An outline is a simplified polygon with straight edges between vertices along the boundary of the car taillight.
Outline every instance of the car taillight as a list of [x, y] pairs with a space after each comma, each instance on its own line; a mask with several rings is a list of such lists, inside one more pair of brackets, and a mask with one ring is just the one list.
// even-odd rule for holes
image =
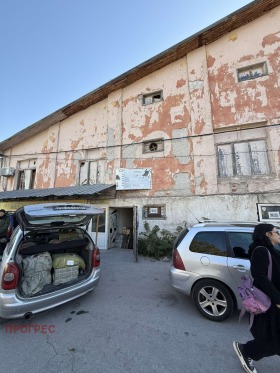
[[10, 290], [15, 289], [18, 287], [19, 279], [19, 273], [20, 275], [19, 269], [16, 263], [9, 263], [5, 266], [2, 277], [2, 281], [1, 286], [3, 290]]
[[100, 266], [100, 251], [98, 247], [96, 245], [93, 250], [92, 257], [92, 268], [94, 268]]
[[186, 270], [184, 264], [180, 255], [177, 249], [175, 249], [173, 250], [172, 259], [173, 267], [177, 269], [184, 270], [184, 271]]

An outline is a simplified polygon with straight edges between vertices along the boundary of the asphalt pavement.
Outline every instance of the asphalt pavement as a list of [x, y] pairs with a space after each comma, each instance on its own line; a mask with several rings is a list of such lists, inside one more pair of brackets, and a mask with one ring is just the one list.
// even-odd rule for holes
[[[0, 329], [2, 335], [0, 340], [1, 362], [1, 371], [38, 373], [44, 371], [66, 373], [72, 372], [93, 373], [186, 373], [223, 372], [242, 373], [243, 371], [232, 347], [232, 340], [243, 342], [251, 338], [245, 318], [239, 325], [237, 312], [230, 320], [220, 323], [210, 321], [202, 317], [195, 309], [191, 299], [175, 291], [170, 285], [168, 276], [169, 262], [157, 261], [139, 256], [138, 264], [134, 259], [132, 251], [123, 249], [112, 249], [101, 252], [102, 274], [98, 287], [94, 292], [40, 315], [35, 316], [29, 320], [3, 320]], [[279, 373], [279, 357], [265, 358], [255, 364], [259, 372]], [[20, 328], [14, 333], [14, 327]]]

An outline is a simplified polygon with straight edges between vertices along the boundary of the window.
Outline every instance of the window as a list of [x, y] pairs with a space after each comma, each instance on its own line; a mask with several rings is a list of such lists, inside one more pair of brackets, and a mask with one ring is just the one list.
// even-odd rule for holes
[[20, 190], [25, 189], [25, 177], [24, 172], [22, 169], [20, 172], [19, 170], [18, 177], [18, 182], [17, 189]]
[[36, 159], [25, 159], [27, 160], [22, 160], [18, 162], [17, 167], [17, 169], [15, 177], [15, 189], [19, 190], [28, 189], [32, 189], [35, 187], [36, 173]]
[[248, 66], [243, 68], [237, 69], [237, 74], [238, 80], [239, 82], [249, 80], [255, 79], [263, 76], [268, 75], [267, 65], [266, 62], [261, 63]]
[[18, 171], [17, 184], [17, 188], [18, 190], [29, 189], [34, 189], [36, 173], [36, 170], [34, 169], [27, 169], [25, 170], [20, 170]]
[[162, 91], [152, 92], [154, 93], [145, 94], [143, 95], [142, 104], [145, 105], [146, 105], [162, 101], [163, 99], [163, 93]]
[[252, 233], [242, 232], [229, 232], [228, 234], [230, 246], [232, 250], [235, 257], [241, 258], [245, 258], [245, 259], [249, 258], [248, 252], [249, 248], [249, 246], [252, 242]]
[[143, 153], [158, 152], [163, 151], [164, 149], [164, 143], [162, 139], [158, 139], [156, 140], [152, 140], [148, 142], [143, 142]]
[[143, 207], [143, 219], [165, 219], [166, 217], [165, 206], [163, 205], [149, 205]]
[[212, 255], [227, 256], [227, 250], [225, 237], [225, 233], [223, 232], [201, 232], [196, 235], [191, 243], [190, 247], [190, 251], [194, 252], [207, 254]]
[[269, 165], [266, 144], [265, 140], [257, 140], [255, 141], [251, 141], [227, 144], [217, 145], [218, 171], [220, 177], [241, 176], [248, 176], [270, 174]]
[[79, 180], [79, 185], [91, 185], [104, 182], [104, 178], [105, 162], [104, 160], [97, 160], [93, 161], [84, 161], [80, 163]]
[[96, 233], [97, 229], [97, 224], [98, 226], [98, 232], [100, 232], [104, 233], [105, 231], [105, 212], [102, 214], [93, 216], [92, 219], [92, 227], [91, 231]]

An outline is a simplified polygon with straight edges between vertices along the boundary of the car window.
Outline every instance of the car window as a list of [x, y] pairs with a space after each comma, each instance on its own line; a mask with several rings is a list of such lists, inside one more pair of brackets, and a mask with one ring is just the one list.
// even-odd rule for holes
[[190, 247], [190, 251], [199, 253], [203, 253], [212, 255], [227, 256], [227, 250], [225, 237], [225, 233], [223, 232], [200, 232], [195, 235], [195, 236], [191, 243]]
[[182, 229], [176, 238], [174, 242], [174, 249], [176, 249], [179, 245], [185, 236], [189, 231], [190, 230], [186, 227], [183, 229]]
[[249, 246], [252, 242], [252, 233], [248, 232], [228, 232], [229, 242], [230, 246], [235, 257], [242, 258], [249, 258], [248, 252], [249, 248]]

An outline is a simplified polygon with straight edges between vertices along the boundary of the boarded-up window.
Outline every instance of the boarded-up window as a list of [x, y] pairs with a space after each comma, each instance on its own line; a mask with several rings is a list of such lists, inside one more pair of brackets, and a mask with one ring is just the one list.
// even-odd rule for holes
[[225, 145], [219, 145], [217, 151], [218, 155], [219, 175], [221, 177], [233, 176], [233, 159], [232, 154], [231, 147], [230, 143]]
[[236, 143], [220, 145], [217, 146], [218, 168], [220, 177], [241, 176], [261, 175], [266, 174], [270, 172], [265, 140], [256, 140], [258, 141], [253, 141]]
[[241, 176], [247, 176], [251, 175], [250, 153], [249, 150], [249, 143], [238, 143], [233, 145], [234, 149], [234, 154], [236, 170], [236, 175]]
[[250, 141], [251, 151], [251, 156], [252, 160], [251, 165], [252, 163], [253, 174], [257, 175], [260, 174], [268, 174], [269, 172], [269, 166], [266, 148], [265, 143], [264, 141], [252, 141], [251, 143]]
[[91, 185], [100, 183], [104, 183], [104, 175], [105, 161], [103, 160], [98, 160], [96, 161], [85, 161], [80, 163], [79, 184], [80, 185], [87, 185], [87, 184]]

